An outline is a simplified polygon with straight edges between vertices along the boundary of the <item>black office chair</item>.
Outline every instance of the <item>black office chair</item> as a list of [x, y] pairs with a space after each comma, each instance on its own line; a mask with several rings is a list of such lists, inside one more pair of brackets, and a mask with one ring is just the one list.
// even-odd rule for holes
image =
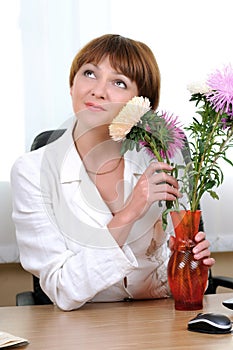
[[27, 291], [19, 293], [16, 296], [16, 305], [18, 306], [35, 305], [39, 305], [52, 304], [52, 302], [49, 298], [43, 291], [40, 286], [39, 278], [35, 277], [37, 276], [32, 275], [33, 279], [33, 291]]
[[[16, 305], [18, 306], [31, 305], [35, 305], [52, 304], [52, 302], [49, 298], [43, 291], [40, 286], [39, 278], [33, 275], [33, 291], [29, 291], [18, 293], [16, 296]], [[65, 131], [65, 129], [58, 129], [56, 130], [50, 130], [42, 132], [36, 136], [33, 142], [31, 147], [31, 151], [38, 149], [43, 146], [52, 142], [59, 138]]]
[[219, 287], [223, 287], [229, 289], [233, 289], [233, 278], [229, 277], [221, 276], [213, 276], [211, 270], [209, 270], [209, 282], [208, 287], [205, 293], [206, 294], [216, 294], [218, 286]]
[[[33, 275], [33, 291], [29, 291], [16, 294], [16, 305], [20, 306], [25, 305], [30, 305], [39, 304], [37, 305], [46, 304], [52, 304], [52, 301], [48, 297], [42, 290], [40, 286], [39, 279]], [[59, 129], [55, 130], [50, 130], [42, 132], [36, 136], [31, 147], [31, 151], [39, 148], [43, 146], [52, 142], [61, 136], [65, 131], [65, 129]], [[211, 271], [209, 271], [209, 282], [208, 287], [205, 294], [215, 294], [218, 287], [222, 287], [230, 289], [233, 289], [233, 278], [222, 276], [213, 276]], [[190, 159], [190, 155], [187, 138], [184, 146], [183, 155], [186, 162]], [[204, 230], [202, 219], [200, 225], [200, 230]]]

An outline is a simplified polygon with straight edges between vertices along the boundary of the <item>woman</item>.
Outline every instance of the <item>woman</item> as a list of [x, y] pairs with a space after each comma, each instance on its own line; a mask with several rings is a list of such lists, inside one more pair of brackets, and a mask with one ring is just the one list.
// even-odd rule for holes
[[[24, 155], [17, 160], [12, 169], [13, 213], [21, 262], [24, 268], [40, 278], [42, 288], [52, 301], [64, 310], [76, 309], [89, 301], [115, 301], [130, 298], [160, 298], [169, 296], [166, 268], [169, 255], [167, 244], [168, 236], [162, 229], [160, 201], [173, 200], [181, 196], [176, 179], [169, 174], [172, 167], [164, 163], [152, 162], [144, 152], [127, 152], [123, 158], [120, 154], [121, 144], [113, 141], [109, 135], [109, 125], [125, 104], [134, 96], [147, 96], [155, 110], [158, 106], [160, 87], [160, 72], [155, 59], [150, 49], [143, 43], [119, 36], [110, 34], [92, 40], [74, 58], [70, 73], [70, 91], [75, 118], [63, 136], [49, 145]], [[200, 232], [196, 235], [195, 259], [203, 259], [204, 264], [211, 267], [215, 261], [210, 257], [209, 245], [204, 233]], [[173, 161], [181, 163], [183, 159], [179, 153]]]

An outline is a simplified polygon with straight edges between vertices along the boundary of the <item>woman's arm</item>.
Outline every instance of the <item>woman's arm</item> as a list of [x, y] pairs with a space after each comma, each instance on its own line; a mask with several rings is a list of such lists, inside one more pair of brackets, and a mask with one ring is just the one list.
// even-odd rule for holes
[[127, 251], [120, 249], [114, 240], [115, 244], [108, 248], [104, 248], [88, 246], [83, 245], [69, 239], [63, 235], [56, 223], [56, 217], [51, 217], [53, 210], [53, 204], [49, 195], [46, 199], [46, 206], [50, 208], [50, 213], [47, 212], [44, 203], [44, 199], [41, 192], [40, 177], [40, 167], [42, 152], [38, 150], [22, 157], [16, 162], [12, 169], [11, 177], [13, 200], [13, 219], [15, 223], [16, 229], [17, 240], [20, 252], [20, 259], [23, 266], [26, 270], [39, 277], [42, 288], [52, 301], [58, 305], [62, 310], [71, 310], [79, 307], [92, 298], [98, 293], [112, 286], [118, 282], [123, 280], [124, 276], [134, 269], [137, 264], [136, 260], [129, 248]]
[[150, 164], [138, 181], [126, 203], [123, 209], [116, 214], [109, 223], [108, 227], [114, 238], [118, 242], [119, 246], [123, 246], [134, 223], [146, 214], [146, 213], [154, 202], [170, 200], [174, 200], [181, 196], [181, 195], [178, 189], [178, 183], [176, 179], [167, 173], [172, 170], [172, 166], [165, 163], [155, 162], [151, 162]]

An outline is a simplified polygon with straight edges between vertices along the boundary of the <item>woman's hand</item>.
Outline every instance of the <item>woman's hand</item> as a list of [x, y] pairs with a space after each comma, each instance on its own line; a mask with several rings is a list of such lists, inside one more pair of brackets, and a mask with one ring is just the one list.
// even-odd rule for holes
[[210, 245], [210, 243], [207, 239], [206, 241], [206, 233], [199, 231], [195, 237], [195, 242], [198, 244], [193, 248], [194, 258], [198, 260], [203, 259], [203, 263], [208, 266], [211, 267], [214, 265], [215, 261], [214, 259], [210, 257], [211, 253], [209, 249]]
[[[203, 263], [210, 268], [215, 264], [215, 259], [214, 259], [210, 257], [211, 253], [209, 249], [210, 245], [210, 243], [207, 239], [206, 241], [206, 233], [199, 231], [195, 237], [195, 242], [197, 243], [195, 247], [193, 249], [194, 258], [197, 260], [199, 260], [203, 259]], [[172, 236], [170, 237], [169, 246], [172, 251], [174, 249], [175, 237]]]
[[131, 212], [136, 220], [143, 216], [154, 202], [159, 201], [173, 201], [182, 196], [178, 189], [178, 183], [176, 179], [168, 173], [174, 168], [166, 163], [160, 162], [152, 162], [145, 171], [139, 179], [130, 197], [127, 201], [126, 206]]
[[[125, 242], [132, 227], [135, 222], [144, 216], [154, 202], [159, 201], [164, 201], [168, 200], [172, 201], [177, 199], [177, 197], [182, 197], [178, 189], [178, 183], [176, 179], [168, 173], [174, 168], [171, 166], [162, 162], [151, 162], [151, 163], [139, 179], [131, 194], [127, 200], [123, 208], [116, 213], [108, 224], [108, 228], [116, 241], [118, 242], [119, 246], [122, 246]], [[158, 240], [162, 240], [163, 235]]]

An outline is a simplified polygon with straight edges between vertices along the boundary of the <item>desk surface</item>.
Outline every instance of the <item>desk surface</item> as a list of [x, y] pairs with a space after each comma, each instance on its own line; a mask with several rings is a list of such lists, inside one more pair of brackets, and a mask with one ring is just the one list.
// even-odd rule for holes
[[[195, 350], [217, 350], [221, 349], [228, 350], [233, 349], [233, 334], [217, 335], [204, 334], [187, 331], [187, 322], [196, 315], [199, 311], [175, 311], [172, 298], [161, 300], [87, 304], [77, 311], [65, 312], [52, 305], [40, 306], [0, 307], [0, 330], [28, 339], [30, 344], [19, 349], [38, 350], [71, 350], [75, 349], [96, 350], [112, 350], [147, 349], [186, 350], [190, 349]], [[228, 309], [221, 305], [222, 300], [233, 297], [233, 293], [225, 294], [209, 295], [204, 297], [203, 312], [212, 312], [225, 314], [233, 321], [233, 311]]]

